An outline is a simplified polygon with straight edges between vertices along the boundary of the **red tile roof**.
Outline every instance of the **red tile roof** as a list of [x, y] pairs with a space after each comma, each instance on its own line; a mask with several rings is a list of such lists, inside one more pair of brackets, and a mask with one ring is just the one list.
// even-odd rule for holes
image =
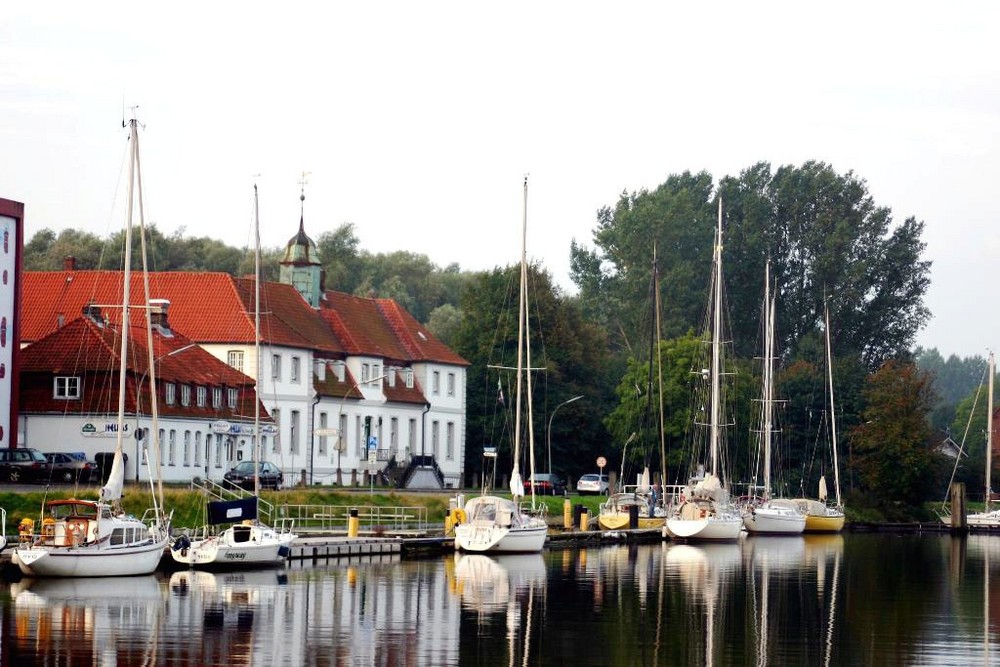
[[[99, 325], [89, 318], [81, 317], [21, 350], [21, 411], [32, 413], [118, 413], [118, 371], [120, 356], [120, 327], [113, 325]], [[159, 411], [162, 416], [216, 417], [252, 417], [255, 398], [253, 379], [229, 366], [179, 333], [169, 337], [153, 332], [153, 351], [160, 394]], [[136, 413], [137, 388], [146, 383], [149, 366], [146, 327], [132, 326], [127, 351], [126, 413]], [[81, 376], [83, 384], [82, 398], [79, 402], [53, 399], [53, 376]], [[165, 382], [192, 385], [191, 404], [181, 406], [179, 386], [175, 403], [169, 406], [162, 399], [162, 387]], [[213, 387], [238, 389], [239, 397], [236, 409], [229, 409], [224, 395], [222, 407], [213, 409], [210, 393]], [[205, 406], [196, 406], [196, 386], [205, 386], [209, 392]], [[141, 412], [148, 412], [148, 400], [139, 406]], [[143, 386], [140, 394], [148, 395], [148, 387]]]
[[[261, 285], [261, 334], [265, 343], [313, 350], [330, 358], [340, 358], [348, 354], [380, 357], [388, 363], [403, 365], [417, 361], [464, 365], [469, 363], [450, 350], [393, 300], [361, 298], [344, 293], [328, 291], [318, 312], [310, 307], [291, 285], [269, 282]], [[168, 320], [172, 328], [199, 343], [252, 343], [254, 339], [253, 318], [254, 289], [252, 278], [236, 278], [224, 273], [192, 272], [149, 273], [150, 297], [170, 300]], [[110, 305], [121, 302], [122, 273], [117, 271], [25, 272], [21, 329], [22, 342], [36, 341], [78, 316], [86, 304], [101, 304], [103, 314], [112, 324], [120, 319], [120, 310]], [[139, 305], [145, 302], [141, 280], [133, 280], [130, 291], [132, 303]], [[135, 308], [130, 317], [135, 324], [141, 321], [143, 310]]]

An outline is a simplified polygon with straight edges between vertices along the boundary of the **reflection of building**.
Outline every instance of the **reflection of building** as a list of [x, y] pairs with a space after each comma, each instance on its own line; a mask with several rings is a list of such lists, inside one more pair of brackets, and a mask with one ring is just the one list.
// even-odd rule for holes
[[[465, 360], [444, 346], [393, 299], [367, 298], [326, 290], [314, 242], [305, 234], [301, 219], [298, 232], [289, 242], [282, 261], [280, 282], [261, 284], [261, 354], [258, 360], [254, 343], [254, 280], [220, 273], [155, 272], [149, 276], [151, 298], [168, 302], [170, 327], [228, 365], [252, 377], [260, 366], [259, 398], [278, 429], [265, 443], [263, 457], [282, 467], [289, 483], [304, 474], [316, 483], [335, 483], [342, 472], [344, 484], [364, 471], [415, 462], [434, 472], [428, 478], [443, 485], [458, 486], [464, 461]], [[98, 303], [112, 327], [121, 313], [106, 306], [120, 300], [122, 274], [115, 271], [78, 271], [71, 257], [62, 271], [25, 273], [21, 345], [32, 344], [80, 317], [85, 308]], [[164, 471], [168, 480], [205, 475], [204, 464], [194, 465], [194, 449], [214, 434], [213, 423], [227, 421], [230, 427], [254, 415], [245, 411], [232, 419], [220, 413], [203, 419], [199, 428], [176, 432], [177, 439], [189, 438], [192, 455], [186, 464], [180, 456]], [[91, 455], [98, 450], [79, 433], [67, 433], [58, 443], [36, 440], [31, 415], [20, 423], [25, 445], [45, 450], [84, 451]], [[193, 398], [203, 392], [208, 402], [216, 385], [208, 377], [179, 377], [173, 382], [176, 402], [186, 390]], [[236, 426], [232, 459], [250, 458], [252, 438]], [[131, 302], [144, 303], [141, 281], [133, 281]], [[51, 369], [61, 377], [78, 377], [76, 368]], [[171, 399], [168, 382], [158, 397], [161, 408]], [[144, 313], [138, 307], [133, 311], [137, 324]], [[217, 477], [214, 459], [207, 474]], [[253, 404], [251, 399], [239, 399], [239, 405]]]

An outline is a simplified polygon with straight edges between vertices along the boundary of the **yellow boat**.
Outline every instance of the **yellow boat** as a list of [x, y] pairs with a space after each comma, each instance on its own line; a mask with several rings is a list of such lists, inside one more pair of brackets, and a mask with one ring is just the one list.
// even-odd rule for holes
[[666, 515], [658, 505], [654, 505], [654, 515], [649, 517], [649, 496], [644, 493], [630, 492], [612, 495], [601, 507], [598, 517], [598, 525], [603, 530], [624, 530], [630, 528], [630, 506], [636, 506], [638, 513], [638, 529], [650, 529], [661, 528], [665, 525]]
[[804, 498], [794, 499], [772, 499], [771, 503], [781, 506], [786, 505], [792, 506], [806, 516], [804, 532], [809, 533], [836, 533], [842, 531], [845, 521], [845, 516], [843, 510], [837, 507], [831, 507], [819, 500]]

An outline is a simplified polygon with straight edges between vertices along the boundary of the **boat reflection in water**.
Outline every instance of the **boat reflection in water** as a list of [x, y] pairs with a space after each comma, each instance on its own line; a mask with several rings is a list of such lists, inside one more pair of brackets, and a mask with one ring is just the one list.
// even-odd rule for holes
[[284, 600], [287, 575], [283, 570], [270, 568], [263, 570], [247, 570], [219, 573], [196, 570], [177, 571], [171, 575], [168, 586], [171, 600], [178, 602], [180, 614], [172, 614], [171, 622], [181, 624], [181, 635], [200, 647], [199, 661], [203, 664], [266, 664], [277, 663], [287, 656], [286, 647], [279, 637], [270, 637], [268, 633], [276, 633], [286, 625]]
[[157, 578], [153, 575], [132, 577], [94, 578], [24, 579], [9, 586], [15, 619], [13, 638], [4, 637], [4, 664], [33, 664], [41, 656], [49, 656], [55, 664], [157, 664], [158, 633], [162, 624], [163, 596]]
[[[540, 553], [488, 556], [479, 554], [455, 553], [452, 590], [461, 598], [463, 610], [475, 613], [475, 622], [478, 628], [489, 627], [496, 615], [503, 614], [506, 625], [506, 662], [513, 663], [529, 662], [532, 655], [538, 655], [538, 624], [544, 619], [547, 575], [545, 560]], [[497, 646], [486, 649], [478, 649], [474, 661], [481, 662], [486, 652], [492, 654], [491, 661], [498, 661]], [[476, 646], [466, 642], [466, 646]]]

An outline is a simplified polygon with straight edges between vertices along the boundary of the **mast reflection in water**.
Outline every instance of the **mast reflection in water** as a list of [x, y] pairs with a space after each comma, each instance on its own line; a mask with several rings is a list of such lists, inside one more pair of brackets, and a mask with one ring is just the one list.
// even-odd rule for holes
[[998, 595], [993, 572], [1000, 559], [1000, 536], [892, 535], [845, 535], [780, 538], [748, 536], [737, 543], [713, 545], [656, 544], [558, 550], [524, 556], [459, 554], [421, 561], [390, 559], [340, 561], [321, 566], [297, 564], [285, 569], [215, 573], [187, 571], [139, 578], [28, 580], [1, 586], [0, 664], [173, 665], [348, 665], [572, 664], [576, 665], [875, 664], [997, 665]]

